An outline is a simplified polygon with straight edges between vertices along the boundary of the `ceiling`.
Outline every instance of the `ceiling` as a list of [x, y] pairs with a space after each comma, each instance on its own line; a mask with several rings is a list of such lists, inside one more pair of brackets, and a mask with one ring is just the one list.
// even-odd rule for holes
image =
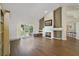
[[[23, 19], [27, 20], [25, 19], [32, 20], [38, 20], [45, 15], [51, 11], [57, 6], [79, 6], [79, 4], [72, 4], [68, 3], [70, 4], [66, 3], [68, 4], [64, 3], [66, 4], [54, 3], [15, 3], [17, 4], [13, 3], [7, 3], [2, 5], [11, 11], [11, 15], [15, 17], [21, 18], [22, 19]], [[47, 11], [46, 13], [44, 12]]]

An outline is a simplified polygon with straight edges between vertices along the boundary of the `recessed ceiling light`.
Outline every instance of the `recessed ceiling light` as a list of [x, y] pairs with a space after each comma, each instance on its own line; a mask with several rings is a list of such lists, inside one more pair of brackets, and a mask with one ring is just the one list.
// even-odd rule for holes
[[45, 15], [48, 11], [46, 10], [44, 11]]

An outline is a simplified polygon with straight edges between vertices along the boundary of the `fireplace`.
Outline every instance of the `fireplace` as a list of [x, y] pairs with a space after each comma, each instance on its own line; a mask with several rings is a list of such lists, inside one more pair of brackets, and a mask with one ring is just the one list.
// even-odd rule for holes
[[51, 37], [51, 32], [46, 32], [45, 35], [45, 37]]

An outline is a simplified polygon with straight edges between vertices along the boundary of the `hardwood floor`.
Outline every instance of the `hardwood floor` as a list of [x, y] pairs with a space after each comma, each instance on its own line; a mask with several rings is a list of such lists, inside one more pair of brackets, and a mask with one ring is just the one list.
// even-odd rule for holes
[[69, 38], [67, 39], [69, 40], [62, 40], [64, 41], [60, 40], [52, 39], [53, 40], [43, 38], [41, 37], [36, 37], [34, 38], [23, 39], [19, 40], [11, 41], [11, 46], [10, 44], [11, 48], [11, 56], [79, 56], [79, 40], [73, 40]]

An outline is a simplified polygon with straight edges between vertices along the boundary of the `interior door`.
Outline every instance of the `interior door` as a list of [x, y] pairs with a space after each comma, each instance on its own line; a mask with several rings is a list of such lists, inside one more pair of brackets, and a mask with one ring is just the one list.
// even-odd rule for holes
[[4, 17], [4, 27], [3, 25], [4, 29], [4, 36], [3, 40], [4, 38], [3, 43], [3, 55], [6, 56], [10, 54], [10, 46], [9, 33], [9, 15], [10, 11], [5, 10]]
[[3, 49], [3, 45], [2, 47], [3, 43], [2, 44], [3, 40], [3, 14], [1, 9], [0, 12], [0, 55], [2, 55], [3, 51], [2, 52]]

